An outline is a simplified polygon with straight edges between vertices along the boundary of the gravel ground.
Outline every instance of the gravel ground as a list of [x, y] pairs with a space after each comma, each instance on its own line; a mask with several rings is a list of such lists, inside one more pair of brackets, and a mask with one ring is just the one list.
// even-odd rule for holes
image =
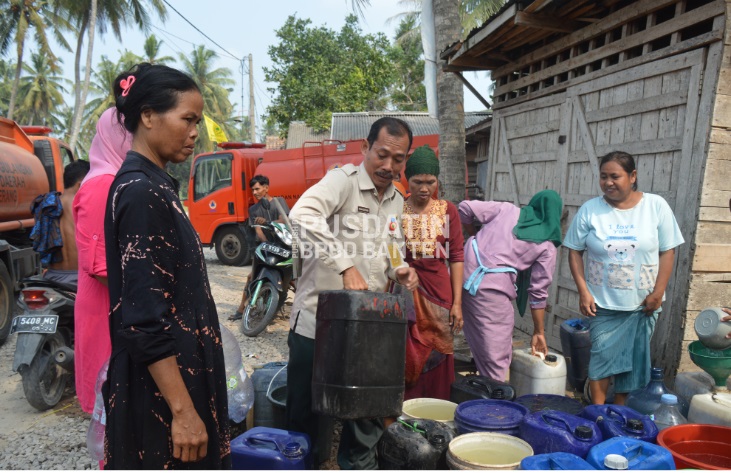
[[[65, 470], [98, 469], [98, 464], [90, 459], [86, 446], [86, 433], [91, 416], [81, 411], [73, 390], [69, 388], [55, 410], [40, 412], [31, 407], [25, 399], [20, 375], [11, 371], [16, 338], [13, 334], [0, 349], [0, 434], [0, 469], [61, 469]], [[254, 365], [275, 361], [287, 361], [287, 348], [288, 316], [291, 305], [291, 297], [269, 327], [256, 338], [248, 338], [241, 334], [237, 323], [227, 321], [228, 316], [239, 306], [244, 280], [251, 267], [229, 267], [219, 263], [213, 250], [205, 250], [209, 278], [216, 303], [220, 322], [235, 334], [240, 343], [246, 369], [251, 374]]]

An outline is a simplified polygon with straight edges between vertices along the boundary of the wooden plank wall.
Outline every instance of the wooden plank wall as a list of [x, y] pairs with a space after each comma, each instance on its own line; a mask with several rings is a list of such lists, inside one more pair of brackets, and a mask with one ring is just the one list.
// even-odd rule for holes
[[[697, 371], [698, 369], [688, 357], [687, 348], [691, 341], [698, 340], [694, 328], [694, 321], [699, 312], [707, 307], [720, 306], [731, 306], [731, 211], [728, 206], [731, 195], [731, 22], [727, 21], [731, 13], [731, 0], [726, 0], [725, 32], [723, 44], [718, 46], [716, 54], [720, 57], [720, 72], [717, 77], [709, 77], [712, 67], [706, 73], [707, 85], [715, 87], [715, 99], [709, 108], [712, 115], [712, 124], [707, 145], [707, 159], [704, 173], [691, 269], [690, 286], [686, 309], [686, 322], [684, 327], [683, 348], [679, 371]], [[713, 56], [714, 50], [709, 50], [709, 67]]]

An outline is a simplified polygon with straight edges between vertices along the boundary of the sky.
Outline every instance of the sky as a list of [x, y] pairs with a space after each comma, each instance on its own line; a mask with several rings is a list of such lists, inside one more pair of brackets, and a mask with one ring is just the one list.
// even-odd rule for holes
[[[248, 70], [248, 55], [252, 53], [255, 85], [255, 105], [257, 130], [261, 130], [261, 118], [270, 102], [272, 94], [266, 89], [276, 86], [266, 82], [262, 68], [271, 65], [267, 51], [268, 47], [277, 43], [275, 31], [283, 25], [290, 14], [302, 18], [309, 18], [314, 26], [325, 26], [338, 32], [342, 26], [346, 16], [351, 12], [351, 0], [170, 0], [171, 5], [201, 31], [221, 47], [215, 45], [170, 8], [165, 22], [154, 16], [150, 32], [163, 41], [160, 56], [168, 55], [178, 59], [179, 53], [188, 54], [196, 45], [204, 44], [219, 55], [217, 66], [231, 69], [236, 82], [231, 95], [231, 101], [236, 103], [236, 113], [248, 116], [249, 106], [249, 80], [247, 75], [242, 76], [240, 59], [245, 57]], [[399, 20], [387, 21], [406, 9], [396, 0], [371, 0], [370, 5], [364, 9], [364, 17], [359, 19], [363, 33], [383, 32], [392, 41]], [[127, 49], [142, 55], [146, 34], [136, 29], [123, 31], [121, 43], [109, 32], [101, 38], [96, 34], [93, 65], [104, 54], [114, 61], [118, 59], [122, 50]], [[489, 80], [484, 72], [476, 73], [466, 73], [465, 77], [488, 99]], [[53, 50], [64, 60], [64, 75], [73, 80], [73, 54], [64, 52], [58, 47]], [[485, 106], [465, 87], [465, 111], [483, 110]], [[66, 99], [69, 104], [74, 103], [70, 93]], [[244, 86], [244, 99], [242, 103], [242, 78]]]

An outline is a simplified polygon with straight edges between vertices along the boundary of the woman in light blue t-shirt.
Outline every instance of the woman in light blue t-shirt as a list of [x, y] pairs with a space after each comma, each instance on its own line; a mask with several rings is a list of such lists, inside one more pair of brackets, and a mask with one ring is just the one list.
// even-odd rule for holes
[[[563, 244], [570, 249], [569, 260], [571, 272], [577, 286], [580, 298], [580, 313], [591, 318], [590, 330], [592, 343], [589, 376], [592, 401], [597, 405], [605, 402], [610, 377], [615, 376], [615, 403], [623, 405], [628, 393], [645, 386], [650, 380], [650, 341], [672, 271], [676, 247], [684, 242], [671, 208], [661, 196], [637, 191], [637, 173], [634, 158], [626, 153], [615, 150], [600, 159], [600, 186], [604, 195], [587, 201], [579, 210], [572, 222]], [[585, 267], [582, 257], [585, 250], [588, 254]]]

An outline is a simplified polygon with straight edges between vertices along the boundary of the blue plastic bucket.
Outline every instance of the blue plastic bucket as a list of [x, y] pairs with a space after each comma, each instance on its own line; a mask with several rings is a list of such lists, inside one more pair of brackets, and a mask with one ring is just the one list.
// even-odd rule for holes
[[476, 432], [491, 432], [517, 436], [519, 426], [524, 417], [529, 411], [525, 407], [510, 401], [479, 399], [464, 402], [459, 404], [455, 412], [454, 421], [459, 435]]

